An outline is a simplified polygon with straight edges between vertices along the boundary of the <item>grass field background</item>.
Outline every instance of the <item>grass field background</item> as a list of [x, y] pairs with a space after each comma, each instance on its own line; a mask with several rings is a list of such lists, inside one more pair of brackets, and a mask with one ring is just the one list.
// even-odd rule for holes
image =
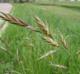
[[69, 5], [76, 6], [80, 6], [80, 1], [76, 0], [78, 1], [65, 0], [62, 1], [58, 0], [39, 0], [41, 1], [37, 0], [33, 3], [45, 4], [52, 4], [65, 5]]
[[[1, 50], [0, 51], [0, 74], [10, 73], [11, 74], [80, 74], [80, 54], [77, 54], [77, 53], [80, 49], [80, 11], [75, 10], [63, 7], [57, 6], [45, 6], [30, 4], [28, 4], [24, 3], [26, 4], [14, 4], [13, 6], [12, 15], [13, 15], [22, 19], [26, 22], [32, 25], [36, 28], [38, 29], [34, 19], [33, 17], [36, 15], [39, 16], [45, 23], [47, 20], [49, 28], [51, 32], [55, 38], [55, 40], [59, 40], [60, 39], [59, 34], [62, 33], [66, 39], [66, 40], [68, 44], [68, 49], [65, 49], [62, 45], [58, 48], [53, 47], [47, 43], [42, 39], [40, 34], [32, 32], [29, 30], [25, 28], [13, 25], [9, 23], [9, 25], [6, 30], [2, 37], [6, 44], [1, 43], [1, 47], [2, 46], [7, 49], [7, 51]], [[58, 50], [56, 53], [49, 56], [43, 59], [39, 60], [37, 60], [38, 58], [47, 52], [51, 51], [49, 50]], [[51, 62], [54, 64], [58, 64], [63, 65], [67, 67], [67, 69], [58, 68], [52, 65], [50, 65], [50, 61]]]

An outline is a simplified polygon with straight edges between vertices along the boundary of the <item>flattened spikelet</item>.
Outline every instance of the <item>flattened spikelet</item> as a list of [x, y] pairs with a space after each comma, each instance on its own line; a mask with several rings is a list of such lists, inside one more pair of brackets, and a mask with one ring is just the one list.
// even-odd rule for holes
[[54, 67], [63, 69], [67, 69], [67, 67], [63, 65], [57, 64], [53, 64], [51, 61], [50, 65]]
[[60, 45], [58, 43], [51, 38], [49, 37], [44, 36], [43, 39], [53, 46], [59, 47], [58, 46]]
[[68, 47], [67, 43], [62, 34], [60, 34], [61, 40], [62, 43], [65, 48], [69, 48]]
[[49, 56], [49, 55], [53, 55], [52, 54], [57, 52], [57, 50], [51, 50], [47, 52], [36, 60], [40, 60], [45, 58]]
[[17, 18], [12, 16], [13, 15], [2, 13], [4, 12], [0, 12], [2, 15], [0, 15], [0, 19], [1, 18], [4, 20], [16, 25], [22, 26], [32, 30], [32, 31], [36, 31], [32, 26], [26, 23], [20, 19]]
[[35, 17], [36, 22], [43, 33], [43, 34], [47, 36], [52, 37], [49, 31], [49, 29], [39, 17], [35, 16], [34, 19]]

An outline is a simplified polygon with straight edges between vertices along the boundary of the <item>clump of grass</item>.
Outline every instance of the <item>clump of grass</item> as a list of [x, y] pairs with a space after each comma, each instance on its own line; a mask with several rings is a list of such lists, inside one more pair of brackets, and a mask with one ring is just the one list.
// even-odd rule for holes
[[[25, 23], [24, 21], [9, 14], [6, 14], [2, 12], [1, 11], [2, 15], [0, 17], [4, 20], [9, 22], [13, 24], [15, 24], [19, 26], [23, 26], [22, 27], [30, 29], [32, 31], [39, 33], [41, 33], [42, 38], [48, 43], [54, 47], [60, 47], [60, 46], [59, 42], [54, 40], [51, 33], [50, 32], [50, 31], [46, 24], [37, 16], [34, 17], [39, 28], [40, 28], [40, 32], [34, 28], [34, 27], [30, 25]], [[45, 54], [38, 58], [38, 60], [40, 60], [46, 57], [47, 57], [52, 54], [56, 52], [56, 50], [51, 51], [53, 50], [49, 51]], [[61, 39], [61, 42], [65, 48], [69, 48], [67, 46], [67, 44], [63, 36], [64, 35], [60, 35]], [[61, 65], [56, 65], [51, 63], [51, 65], [55, 66], [53, 67], [66, 68], [65, 66]], [[18, 56], [17, 60], [19, 61], [18, 52], [17, 50], [17, 58]]]
[[[52, 36], [52, 34], [51, 34], [49, 29], [47, 25], [37, 16], [34, 17], [38, 26], [40, 29], [40, 31], [37, 30], [30, 25], [26, 23], [22, 20], [13, 16], [9, 14], [6, 14], [2, 12], [1, 11], [2, 15], [0, 17], [1, 18], [6, 21], [11, 22], [9, 23], [15, 24], [19, 26], [21, 26], [25, 28], [25, 27], [31, 30], [32, 31], [43, 34], [42, 37], [46, 42], [53, 46], [58, 47], [60, 46], [59, 42], [55, 41]], [[65, 48], [68, 48], [68, 46], [65, 39], [64, 38], [62, 34], [60, 34], [61, 39], [60, 43], [62, 43]]]

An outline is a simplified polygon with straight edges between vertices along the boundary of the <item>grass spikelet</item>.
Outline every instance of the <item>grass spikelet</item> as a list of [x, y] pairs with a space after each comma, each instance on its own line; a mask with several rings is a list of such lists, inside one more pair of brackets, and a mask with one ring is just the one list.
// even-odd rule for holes
[[63, 65], [55, 64], [54, 65], [51, 61], [50, 65], [57, 68], [63, 69], [67, 69], [67, 67]]
[[51, 37], [52, 37], [52, 36], [49, 31], [49, 29], [44, 23], [38, 16], [33, 17], [35, 18], [36, 22], [44, 35]]
[[51, 50], [49, 51], [37, 59], [39, 60], [43, 59], [49, 56], [50, 55], [51, 55], [56, 52], [58, 51], [56, 50]]
[[59, 46], [58, 42], [55, 41], [51, 38], [47, 36], [44, 36], [43, 39], [49, 43], [51, 45], [57, 47]]
[[36, 31], [32, 26], [26, 23], [20, 19], [17, 18], [12, 16], [13, 15], [2, 13], [4, 12], [0, 12], [2, 15], [0, 15], [0, 19], [1, 18], [4, 20], [16, 25], [20, 26], [25, 27], [33, 31]]
[[67, 43], [62, 34], [60, 34], [61, 40], [62, 43], [65, 48], [69, 48], [68, 47]]

